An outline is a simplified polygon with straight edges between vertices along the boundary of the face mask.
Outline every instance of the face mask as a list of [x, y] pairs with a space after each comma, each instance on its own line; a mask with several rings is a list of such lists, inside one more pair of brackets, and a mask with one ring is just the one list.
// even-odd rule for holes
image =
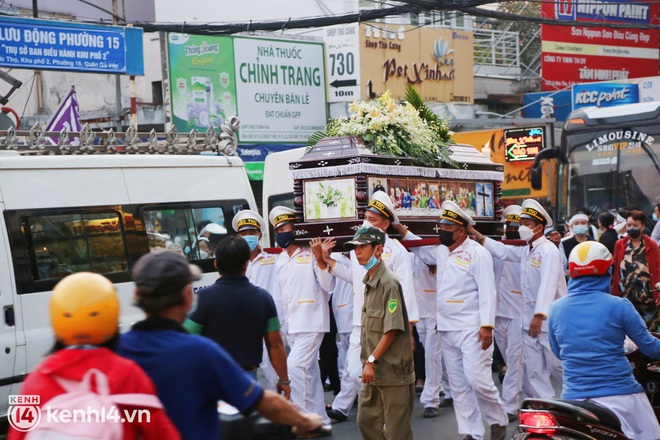
[[276, 235], [276, 241], [279, 246], [283, 248], [286, 248], [292, 244], [295, 238], [294, 233], [293, 231], [289, 231], [287, 232], [278, 232]]
[[628, 236], [634, 239], [635, 239], [639, 238], [641, 234], [641, 230], [636, 228], [628, 228], [627, 230]]
[[257, 248], [259, 241], [259, 237], [254, 235], [247, 235], [242, 237], [248, 244], [250, 249], [250, 251], [252, 251]]
[[519, 239], [521, 238], [519, 231], [514, 231], [506, 230], [505, 233], [505, 237], [510, 240]]
[[189, 254], [191, 250], [190, 246], [186, 246], [184, 249], [184, 253], [187, 255]]
[[652, 217], [655, 222], [656, 220], [656, 222], [660, 220], [656, 213], [653, 213]]
[[439, 230], [438, 232], [438, 236], [442, 245], [449, 247], [453, 245], [456, 241], [452, 238], [453, 236], [453, 232], [444, 230]]
[[525, 240], [523, 241], [529, 242], [532, 238], [534, 235], [534, 231], [528, 227], [526, 226], [520, 226], [518, 232], [520, 236], [520, 239]]
[[573, 232], [577, 235], [586, 235], [588, 231], [588, 226], [586, 225], [577, 225], [573, 227]]
[[376, 255], [372, 255], [369, 261], [364, 265], [363, 266], [367, 271], [371, 269], [376, 266], [379, 262], [379, 260], [374, 256]]

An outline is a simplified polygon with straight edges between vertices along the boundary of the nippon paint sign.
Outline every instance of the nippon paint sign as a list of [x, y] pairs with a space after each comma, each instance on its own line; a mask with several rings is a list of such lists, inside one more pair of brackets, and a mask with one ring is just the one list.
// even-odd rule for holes
[[[543, 24], [542, 29], [542, 90], [562, 90], [578, 83], [604, 81], [617, 81], [657, 75], [660, 67], [659, 54], [660, 31], [658, 29], [626, 28], [589, 27], [576, 25], [560, 26]], [[547, 2], [542, 3], [542, 14], [550, 19], [604, 23], [653, 24], [652, 18], [658, 16], [658, 4], [641, 0], [571, 0], [573, 1]]]

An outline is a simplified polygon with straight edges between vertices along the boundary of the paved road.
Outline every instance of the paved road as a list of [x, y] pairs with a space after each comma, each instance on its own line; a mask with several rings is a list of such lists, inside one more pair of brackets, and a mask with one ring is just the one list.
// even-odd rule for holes
[[[461, 438], [458, 433], [455, 415], [453, 407], [447, 408], [441, 408], [439, 416], [435, 418], [427, 419], [423, 418], [422, 415], [424, 409], [419, 400], [419, 396], [416, 395], [412, 418], [413, 434], [415, 440], [460, 440]], [[337, 440], [357, 440], [361, 438], [356, 422], [357, 409], [355, 406], [349, 415], [348, 420], [342, 423], [333, 424], [333, 434], [331, 438]], [[516, 425], [515, 422], [509, 425], [507, 438], [511, 438], [515, 430]], [[332, 402], [333, 396], [331, 392], [327, 392], [325, 396], [327, 404]], [[486, 425], [486, 439], [489, 439], [489, 429]], [[495, 382], [499, 388], [500, 384], [495, 374], [494, 377]]]

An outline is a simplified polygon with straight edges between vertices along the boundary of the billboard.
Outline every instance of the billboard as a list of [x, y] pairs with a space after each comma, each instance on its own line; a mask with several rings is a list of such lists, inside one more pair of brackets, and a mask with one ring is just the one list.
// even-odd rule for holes
[[51, 70], [137, 75], [144, 75], [142, 30], [138, 28], [81, 24], [43, 20], [8, 17], [0, 17], [0, 66], [28, 69]]
[[201, 35], [168, 34], [168, 52], [172, 117], [172, 122], [179, 131], [186, 132], [193, 130], [206, 131], [211, 124], [217, 129], [226, 118], [236, 114], [236, 90], [233, 65], [233, 46], [231, 37], [202, 36]]
[[[659, 53], [660, 32], [656, 29], [591, 27], [581, 26], [558, 26], [542, 24], [542, 90], [561, 90], [576, 84], [587, 82], [622, 80], [657, 75], [660, 66]], [[600, 1], [586, 0], [564, 0], [557, 2], [542, 2], [542, 15], [548, 18], [569, 21], [607, 22], [649, 25], [658, 14], [658, 4], [641, 0], [604, 0]]]
[[473, 103], [474, 98], [473, 77], [473, 33], [465, 31], [378, 23], [370, 24], [361, 22], [359, 30], [360, 34], [360, 89], [361, 95], [354, 98], [363, 99], [373, 98], [390, 89], [394, 99], [401, 100], [405, 99], [405, 89], [408, 84], [412, 84], [418, 90], [425, 101], [444, 102]]
[[639, 103], [639, 92], [637, 84], [598, 83], [586, 84], [577, 85], [572, 87], [572, 101], [574, 110], [579, 108], [592, 106], [603, 107], [609, 107], [624, 104]]
[[238, 116], [241, 121], [239, 136], [239, 142], [306, 142], [309, 136], [318, 130], [325, 130], [327, 121], [325, 60], [323, 43], [240, 37], [234, 37], [234, 65], [236, 81], [237, 105]]
[[218, 128], [227, 117], [237, 115], [241, 122], [238, 135], [240, 143], [305, 143], [308, 137], [316, 131], [325, 129], [327, 120], [324, 52], [322, 43], [242, 37], [190, 35], [170, 33], [168, 37], [168, 59], [172, 121], [179, 131], [205, 131], [211, 126]]
[[572, 110], [571, 90], [563, 90], [565, 91], [524, 93], [523, 100], [524, 105], [522, 109], [524, 118], [541, 118], [545, 117], [549, 118], [553, 117], [558, 121], [565, 121]]
[[[475, 146], [478, 150], [482, 150], [486, 147], [490, 148], [491, 158], [493, 162], [504, 164], [504, 179], [502, 183], [502, 198], [543, 198], [549, 196], [549, 191], [548, 172], [543, 173], [543, 185], [541, 190], [535, 190], [531, 188], [531, 174], [533, 161], [509, 162], [505, 159], [507, 147], [506, 148], [505, 131], [501, 129], [496, 129], [492, 130], [486, 130], [454, 133], [452, 139], [458, 143], [463, 143]], [[554, 167], [555, 161], [546, 161], [541, 167], [546, 171], [548, 171], [548, 167]]]

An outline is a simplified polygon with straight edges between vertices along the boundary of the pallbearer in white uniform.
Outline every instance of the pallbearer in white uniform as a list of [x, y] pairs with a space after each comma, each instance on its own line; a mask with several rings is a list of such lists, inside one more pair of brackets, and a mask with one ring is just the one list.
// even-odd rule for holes
[[328, 301], [330, 292], [334, 289], [334, 278], [329, 272], [329, 268], [323, 260], [317, 261], [310, 247], [296, 242], [294, 224], [296, 220], [295, 211], [284, 206], [276, 206], [270, 212], [269, 219], [276, 231], [276, 243], [285, 250], [276, 259], [276, 275], [282, 297], [284, 318], [287, 324], [287, 338], [290, 348], [288, 359], [288, 370], [291, 382], [291, 401], [304, 412], [312, 412], [322, 415], [325, 424], [331, 423], [325, 411], [323, 386], [320, 379], [320, 370], [318, 362], [319, 349], [324, 335], [330, 328]]
[[557, 299], [567, 295], [567, 287], [559, 249], [544, 236], [544, 229], [553, 225], [552, 218], [536, 200], [528, 199], [523, 202], [520, 220], [519, 234], [521, 239], [527, 242], [529, 246], [510, 246], [483, 236], [475, 230], [470, 230], [493, 256], [505, 261], [520, 263], [521, 279], [521, 287], [523, 298], [523, 345], [524, 375], [529, 381], [528, 397], [541, 398], [551, 398], [556, 395], [550, 379], [551, 374], [560, 384], [562, 380], [561, 363], [552, 352], [549, 344], [547, 321], [551, 304]]
[[[520, 263], [505, 261], [493, 256], [495, 279], [498, 297], [495, 324], [495, 340], [501, 352], [507, 366], [506, 374], [502, 384], [502, 400], [510, 420], [515, 419], [519, 405], [519, 395], [523, 389], [523, 381], [527, 382], [524, 374], [523, 363], [522, 337], [523, 331], [523, 297], [520, 285]], [[518, 232], [522, 207], [518, 205], [510, 205], [503, 211], [504, 229], [503, 240], [519, 240], [520, 236]]]
[[[358, 262], [354, 251], [351, 251], [351, 263], [349, 267], [333, 263], [332, 274], [339, 278], [351, 283], [353, 287], [353, 330], [350, 337], [350, 343], [346, 358], [345, 370], [342, 379], [340, 393], [336, 396], [328, 413], [333, 420], [340, 422], [345, 420], [356, 398], [361, 385], [361, 375], [363, 367], [360, 357], [361, 345], [360, 340], [361, 318], [364, 296], [364, 285], [363, 281], [366, 271]], [[405, 247], [397, 240], [393, 239], [386, 234], [381, 259], [394, 274], [401, 285], [410, 323], [415, 323], [419, 320], [419, 316], [413, 281], [413, 273], [411, 260]], [[384, 191], [374, 191], [364, 216], [365, 222], [386, 232], [391, 224], [399, 224], [390, 197]]]
[[[275, 265], [278, 254], [264, 252], [259, 243], [263, 236], [262, 232], [266, 225], [264, 220], [257, 212], [250, 210], [242, 210], [235, 215], [232, 221], [232, 228], [249, 243], [251, 253], [246, 275], [252, 284], [262, 288], [270, 293], [275, 303], [281, 327], [280, 332], [282, 337], [282, 341], [286, 341], [286, 323], [284, 319], [282, 299], [276, 278]], [[281, 378], [273, 368], [265, 348], [261, 365], [268, 387], [274, 391], [278, 389], [278, 381], [288, 381], [286, 376]]]
[[[459, 434], [465, 439], [483, 439], [485, 434], [482, 418], [482, 413], [490, 427], [490, 439], [504, 440], [508, 419], [492, 377], [493, 329], [495, 324], [496, 294], [492, 256], [482, 247], [467, 236], [467, 227], [475, 224], [474, 220], [454, 202], [446, 201], [442, 203], [442, 214], [439, 221], [440, 246], [413, 247], [413, 252], [427, 264], [437, 264], [437, 326], [440, 333], [441, 352], [448, 372], [449, 383], [452, 393]], [[407, 233], [404, 239], [418, 239], [411, 233]]]
[[452, 397], [445, 392], [442, 382], [443, 376], [443, 364], [440, 349], [440, 337], [437, 328], [437, 292], [436, 265], [428, 265], [411, 253], [413, 258], [414, 280], [419, 311], [420, 319], [416, 326], [420, 341], [424, 348], [425, 360], [425, 380], [423, 390], [420, 397], [420, 401], [425, 409], [422, 417], [429, 418], [437, 417], [440, 401], [440, 392], [445, 393], [445, 398]]

